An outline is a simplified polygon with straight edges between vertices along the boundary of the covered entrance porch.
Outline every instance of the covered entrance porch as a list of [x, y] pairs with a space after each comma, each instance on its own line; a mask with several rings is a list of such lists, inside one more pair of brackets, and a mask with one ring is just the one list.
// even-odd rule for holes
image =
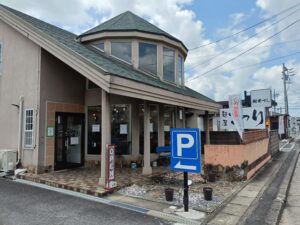
[[209, 112], [206, 110], [199, 110], [201, 106], [192, 108], [173, 101], [163, 101], [159, 99], [148, 100], [144, 99], [142, 93], [139, 97], [125, 96], [129, 94], [124, 92], [124, 95], [109, 93], [102, 89], [92, 89], [87, 91], [86, 98], [86, 116], [87, 120], [86, 125], [86, 153], [85, 162], [87, 166], [96, 166], [100, 164], [101, 168], [101, 172], [99, 180], [99, 184], [104, 185], [107, 178], [107, 160], [107, 144], [111, 144], [116, 146], [116, 168], [129, 168], [131, 162], [135, 162], [142, 167], [138, 172], [144, 175], [149, 175], [153, 173], [153, 165], [166, 165], [165, 163], [161, 164], [157, 163], [160, 156], [157, 152], [157, 147], [170, 145], [170, 128], [195, 127], [199, 127], [198, 119], [201, 114], [204, 118], [206, 130], [208, 130], [209, 122]]
[[104, 185], [107, 178], [107, 144], [111, 144], [116, 146], [116, 168], [126, 169], [130, 167], [130, 163], [135, 162], [141, 169], [137, 172], [145, 175], [153, 174], [152, 162], [157, 160], [159, 156], [156, 151], [158, 146], [169, 146], [170, 140], [170, 129], [176, 127], [185, 127], [186, 121], [185, 112], [186, 108], [170, 104], [166, 104], [159, 102], [151, 101], [108, 93], [100, 89], [87, 90], [86, 101], [86, 143], [85, 165], [89, 167], [96, 167], [101, 164], [101, 175], [99, 179], [99, 184]]

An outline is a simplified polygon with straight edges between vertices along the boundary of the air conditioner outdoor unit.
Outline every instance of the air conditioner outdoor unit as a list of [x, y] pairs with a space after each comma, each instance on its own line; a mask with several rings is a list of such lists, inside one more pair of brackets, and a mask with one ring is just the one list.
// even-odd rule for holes
[[0, 149], [0, 171], [5, 172], [14, 171], [16, 166], [17, 156], [17, 150], [9, 149]]

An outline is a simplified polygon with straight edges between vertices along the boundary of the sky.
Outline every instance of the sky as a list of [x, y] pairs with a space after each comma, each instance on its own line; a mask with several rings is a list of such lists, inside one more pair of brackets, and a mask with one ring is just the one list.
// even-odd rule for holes
[[294, 75], [287, 86], [288, 91], [289, 111], [292, 116], [300, 116], [300, 21], [300, 0], [188, 0], [100, 0], [10, 0], [0, 0], [0, 3], [13, 8], [77, 34], [81, 33], [125, 11], [129, 10], [183, 41], [189, 50], [188, 56], [185, 62], [185, 77], [186, 85], [203, 94], [217, 101], [228, 100], [228, 96], [234, 94], [241, 94], [245, 91], [260, 89], [271, 88], [277, 95], [278, 108], [284, 108], [284, 100], [282, 73], [282, 63], [289, 69], [289, 73]]

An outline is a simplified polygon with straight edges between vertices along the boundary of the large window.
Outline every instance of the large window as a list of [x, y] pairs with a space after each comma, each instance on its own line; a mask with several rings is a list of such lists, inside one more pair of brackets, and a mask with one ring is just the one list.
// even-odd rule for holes
[[116, 154], [121, 155], [127, 155], [131, 154], [132, 137], [131, 136], [131, 109], [130, 105], [126, 104], [115, 104], [117, 105], [112, 105], [112, 109], [111, 138], [111, 143], [116, 145]]
[[171, 81], [171, 82], [175, 82], [175, 51], [171, 49], [163, 47], [163, 76], [164, 80]]
[[147, 72], [154, 73], [152, 74], [157, 74], [157, 45], [153, 44], [139, 42], [139, 68]]
[[93, 154], [97, 155], [101, 154], [101, 106], [89, 106], [88, 109], [88, 154]]
[[102, 51], [104, 51], [104, 42], [100, 42], [93, 44], [94, 47]]
[[111, 44], [111, 54], [116, 57], [125, 61], [129, 63], [131, 63], [132, 51], [131, 44], [132, 46], [131, 42], [121, 41], [112, 41]]
[[183, 85], [183, 58], [180, 54], [178, 57], [178, 84]]
[[165, 142], [165, 146], [169, 146], [170, 144], [170, 129], [175, 127], [175, 108], [172, 106], [164, 106], [164, 132]]
[[33, 149], [34, 147], [34, 110], [32, 109], [27, 109], [25, 110], [24, 133], [24, 148], [29, 149]]

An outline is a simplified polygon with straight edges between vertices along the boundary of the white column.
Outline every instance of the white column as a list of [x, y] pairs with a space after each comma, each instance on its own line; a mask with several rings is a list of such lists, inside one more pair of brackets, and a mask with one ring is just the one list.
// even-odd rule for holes
[[183, 122], [182, 125], [183, 123], [183, 128], [186, 128], [186, 121], [185, 108], [181, 109], [184, 110], [182, 112], [183, 116], [182, 114]]
[[164, 130], [164, 108], [163, 104], [159, 104], [159, 111], [158, 128], [158, 146], [163, 146], [165, 145]]
[[102, 143], [101, 148], [101, 176], [99, 180], [99, 184], [104, 186], [107, 178], [107, 150], [106, 145], [111, 143], [111, 112], [110, 107], [111, 107], [109, 94], [104, 90], [102, 89], [102, 97], [101, 124], [101, 139]]
[[205, 111], [205, 117], [204, 115], [205, 120], [204, 125], [205, 123], [205, 128], [206, 140], [206, 144], [210, 144], [210, 138], [209, 123], [209, 116], [208, 111]]
[[150, 154], [150, 139], [149, 122], [150, 122], [149, 117], [150, 117], [149, 106], [147, 102], [148, 101], [144, 101], [144, 162], [142, 174], [152, 174], [152, 169], [150, 160], [151, 155]]
[[139, 105], [135, 102], [136, 103], [132, 103], [132, 139], [132, 156], [135, 161], [139, 156], [139, 137], [140, 133], [139, 129]]

